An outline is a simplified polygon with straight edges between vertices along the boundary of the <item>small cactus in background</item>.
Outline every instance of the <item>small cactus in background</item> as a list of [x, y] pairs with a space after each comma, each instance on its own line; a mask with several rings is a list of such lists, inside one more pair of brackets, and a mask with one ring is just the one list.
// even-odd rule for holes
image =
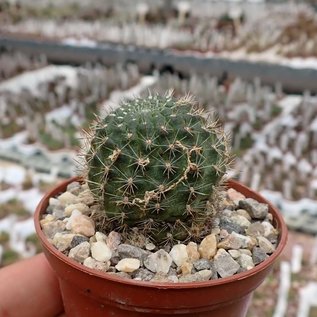
[[222, 182], [230, 161], [227, 138], [216, 122], [204, 116], [201, 109], [196, 108], [190, 98], [176, 100], [170, 95], [165, 96], [151, 95], [143, 99], [136, 99], [126, 102], [95, 124], [90, 140], [89, 148], [85, 155], [87, 170], [87, 181], [90, 189], [96, 198], [104, 208], [103, 221], [107, 229], [120, 231], [128, 235], [137, 232], [160, 245], [170, 240], [199, 240], [210, 231], [217, 206], [217, 190]]

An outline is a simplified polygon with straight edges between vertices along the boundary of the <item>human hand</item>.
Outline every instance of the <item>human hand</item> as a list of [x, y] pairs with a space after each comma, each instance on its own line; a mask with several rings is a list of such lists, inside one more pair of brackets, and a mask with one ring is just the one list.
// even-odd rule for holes
[[43, 253], [30, 258], [16, 263], [0, 269], [0, 317], [65, 317], [62, 300], [57, 278], [48, 263]]

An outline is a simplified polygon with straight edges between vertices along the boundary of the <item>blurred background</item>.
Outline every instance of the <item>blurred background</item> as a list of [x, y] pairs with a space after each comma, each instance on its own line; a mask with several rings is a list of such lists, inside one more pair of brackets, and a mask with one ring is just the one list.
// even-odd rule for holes
[[116, 107], [121, 100], [147, 94], [149, 90], [161, 93], [173, 88], [175, 96], [191, 93], [196, 96], [197, 102], [209, 111], [216, 111], [227, 132], [232, 135], [232, 147], [237, 159], [229, 175], [246, 184], [270, 200], [281, 210], [290, 229], [289, 243], [283, 256], [263, 285], [255, 293], [247, 317], [317, 317], [317, 59], [317, 1], [281, 1], [144, 0], [19, 0], [0, 0], [0, 267], [41, 252], [34, 230], [32, 215], [38, 202], [45, 192], [61, 180], [76, 174], [77, 167], [74, 159], [81, 144], [81, 129], [88, 127], [95, 113], [105, 113], [109, 107]]

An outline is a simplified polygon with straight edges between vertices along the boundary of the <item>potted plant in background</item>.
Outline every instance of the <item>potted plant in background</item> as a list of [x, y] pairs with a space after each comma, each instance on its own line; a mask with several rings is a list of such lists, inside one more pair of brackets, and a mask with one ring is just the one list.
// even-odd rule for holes
[[84, 151], [85, 167], [81, 177], [66, 181], [45, 195], [35, 212], [35, 225], [47, 258], [59, 279], [66, 312], [68, 316], [155, 316], [168, 315], [189, 316], [245, 316], [253, 290], [260, 285], [285, 246], [287, 237], [287, 229], [279, 212], [263, 198], [246, 187], [232, 180], [224, 180], [231, 158], [227, 138], [215, 120], [208, 117], [188, 98], [176, 100], [171, 96], [151, 96], [126, 102], [116, 110], [97, 120], [87, 137], [87, 146]]

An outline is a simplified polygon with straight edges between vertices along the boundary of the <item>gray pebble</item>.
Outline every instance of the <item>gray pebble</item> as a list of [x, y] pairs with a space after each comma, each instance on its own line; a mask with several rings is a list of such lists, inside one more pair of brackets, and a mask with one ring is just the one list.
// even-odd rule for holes
[[228, 217], [224, 217], [220, 219], [220, 223], [219, 225], [220, 229], [224, 229], [229, 233], [235, 232], [239, 233], [243, 233], [245, 232], [245, 228], [242, 226], [238, 224], [231, 220], [232, 219]]
[[52, 239], [55, 235], [56, 233], [60, 233], [65, 231], [66, 226], [64, 222], [60, 220], [56, 220], [58, 221], [53, 221], [47, 222], [42, 224], [42, 229], [47, 238]]
[[56, 219], [62, 220], [66, 218], [64, 212], [64, 207], [63, 207], [59, 205], [59, 206], [54, 207], [52, 214], [54, 215]]
[[264, 260], [268, 258], [268, 255], [262, 249], [258, 247], [254, 247], [252, 251], [252, 258], [255, 265], [257, 265], [264, 261]]
[[167, 275], [168, 274], [161, 272], [159, 272], [154, 275], [154, 276], [151, 280], [151, 281], [160, 282], [172, 282], [177, 283], [178, 281], [178, 280], [177, 276]]
[[276, 246], [278, 243], [278, 233], [276, 232], [274, 233], [269, 234], [266, 238], [274, 245]]
[[107, 273], [113, 273], [117, 272], [116, 268], [114, 266], [110, 266], [107, 271]]
[[112, 256], [110, 260], [112, 266], [116, 266], [119, 262], [121, 259], [119, 255], [117, 250], [115, 250], [112, 252]]
[[248, 228], [247, 227], [246, 234], [253, 237], [263, 236], [265, 232], [264, 226], [259, 222], [254, 222], [256, 223], [252, 223]]
[[83, 242], [84, 242], [88, 241], [88, 238], [84, 236], [80, 235], [75, 235], [72, 240], [70, 246], [70, 248], [74, 248], [75, 247]]
[[133, 273], [132, 275], [133, 279], [144, 281], [149, 281], [153, 278], [155, 274], [148, 270], [144, 268], [140, 268], [134, 272]]
[[230, 255], [230, 254], [223, 249], [219, 249], [217, 253], [214, 258], [214, 262], [215, 268], [218, 273], [221, 277], [226, 277], [231, 276], [234, 274], [239, 270], [240, 266]]
[[53, 205], [49, 205], [46, 210], [47, 215], [48, 214], [52, 214], [54, 210], [55, 207]]
[[132, 279], [131, 275], [129, 273], [123, 272], [118, 272], [114, 273], [110, 272], [107, 271], [107, 273], [116, 275], [117, 276], [128, 279]]
[[275, 251], [275, 247], [267, 238], [263, 237], [259, 237], [257, 238], [259, 247], [266, 253], [269, 254], [273, 253]]
[[118, 254], [121, 259], [126, 258], [135, 258], [140, 260], [141, 261], [145, 260], [144, 259], [148, 254], [148, 252], [138, 247], [127, 244], [120, 244], [117, 248], [117, 250]]
[[205, 259], [199, 259], [193, 262], [193, 264], [194, 268], [198, 271], [205, 270], [209, 270], [211, 267], [211, 262], [209, 260]]
[[241, 239], [238, 235], [230, 234], [224, 239], [218, 243], [218, 248], [222, 248], [227, 250], [230, 249], [240, 249], [242, 246], [243, 241]]
[[181, 283], [188, 282], [192, 282], [205, 281], [209, 280], [212, 276], [212, 271], [210, 270], [201, 270], [203, 271], [196, 272], [196, 273], [183, 276], [182, 275], [179, 279], [179, 282], [183, 282]]
[[219, 278], [218, 273], [217, 273], [215, 265], [214, 260], [212, 260], [210, 261], [211, 267], [212, 268], [210, 268], [212, 272], [212, 274], [211, 279], [215, 280]]
[[253, 219], [257, 219], [262, 220], [266, 218], [268, 214], [268, 205], [263, 203], [259, 203], [259, 202], [251, 198], [247, 198], [247, 199], [239, 201], [239, 207], [246, 210], [250, 215]]
[[251, 222], [245, 217], [241, 215], [234, 215], [231, 217], [231, 221], [236, 224], [240, 226], [245, 229], [249, 227], [251, 224]]
[[78, 262], [82, 263], [86, 260], [85, 259], [89, 257], [90, 253], [90, 245], [88, 241], [84, 242], [71, 249], [70, 250], [68, 256], [69, 258], [73, 259]]
[[238, 209], [234, 211], [235, 216], [236, 215], [239, 215], [244, 217], [248, 220], [251, 221], [251, 217], [250, 215], [246, 210], [242, 209]]
[[67, 185], [67, 191], [73, 193], [71, 194], [78, 195], [80, 193], [81, 189], [81, 184], [78, 182], [73, 182]]

